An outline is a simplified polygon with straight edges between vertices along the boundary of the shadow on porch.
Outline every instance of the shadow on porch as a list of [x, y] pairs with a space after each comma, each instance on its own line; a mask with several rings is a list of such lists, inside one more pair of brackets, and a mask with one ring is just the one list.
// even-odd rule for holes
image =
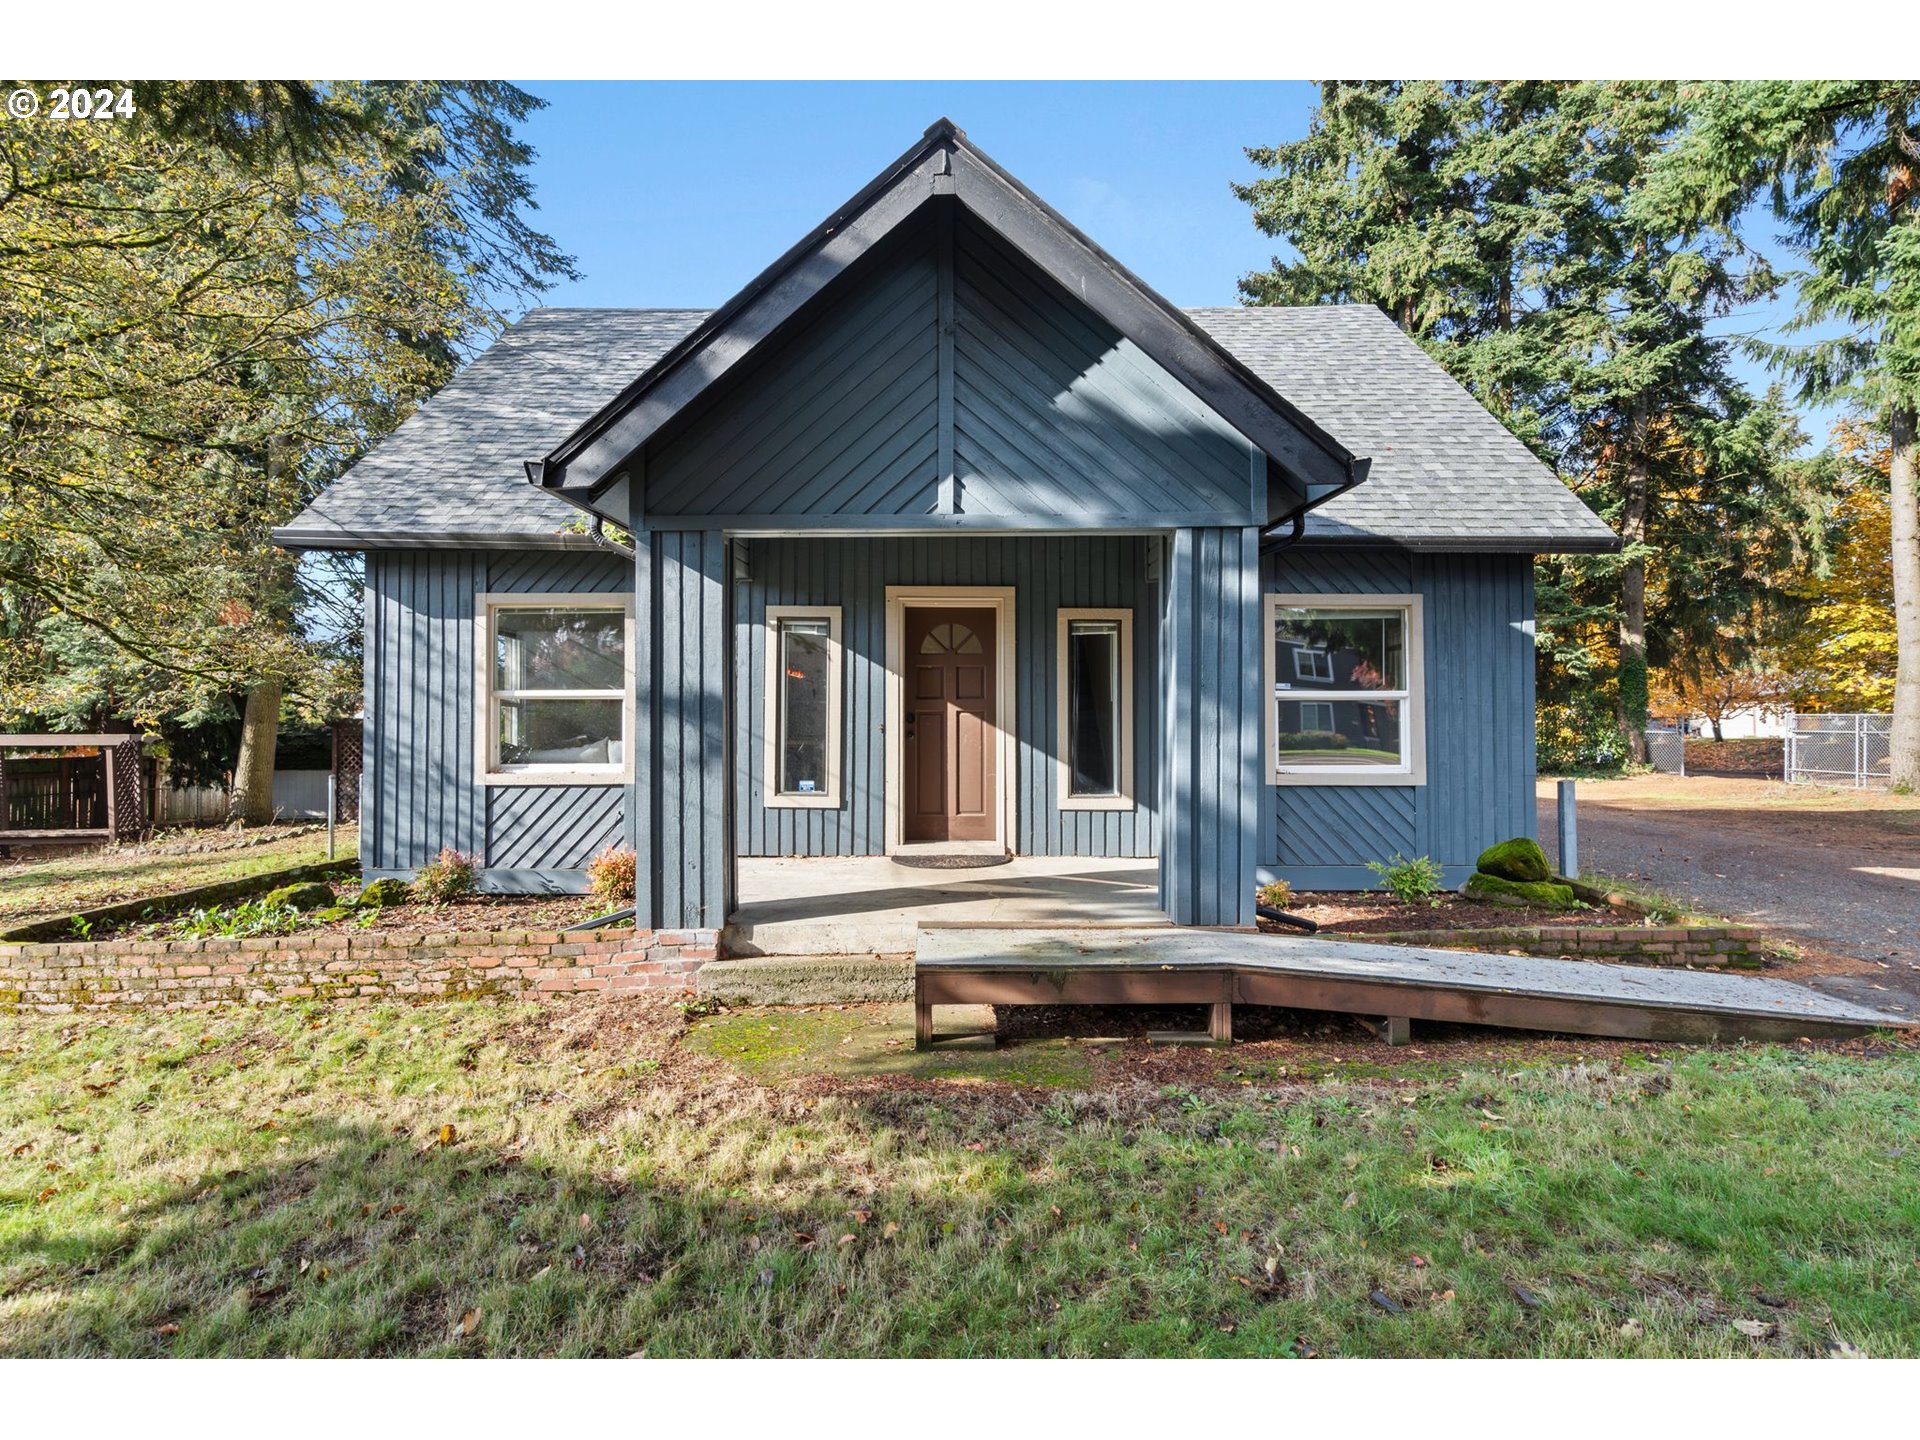
[[738, 861], [738, 904], [723, 933], [722, 953], [735, 956], [825, 954], [903, 954], [914, 950], [921, 922], [961, 923], [980, 926], [1165, 925], [1158, 899], [1157, 861], [1150, 859], [1097, 859], [1082, 857], [1016, 857], [1006, 864], [970, 869], [932, 870], [900, 865], [885, 857], [743, 858]]

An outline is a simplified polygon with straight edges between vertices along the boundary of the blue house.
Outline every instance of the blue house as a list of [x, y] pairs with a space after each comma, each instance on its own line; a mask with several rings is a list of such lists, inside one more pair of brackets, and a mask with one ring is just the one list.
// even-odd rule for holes
[[446, 845], [479, 854], [492, 890], [580, 890], [589, 858], [611, 844], [637, 850], [641, 924], [717, 930], [736, 906], [741, 865], [758, 857], [1130, 857], [1150, 866], [1157, 907], [1178, 925], [1251, 925], [1256, 883], [1281, 876], [1306, 889], [1371, 885], [1367, 861], [1426, 853], [1461, 880], [1483, 846], [1534, 830], [1533, 555], [1616, 548], [1611, 530], [1376, 308], [1359, 306], [1177, 310], [943, 121], [717, 311], [535, 309], [282, 531], [286, 547], [366, 552], [366, 736], [361, 849], [367, 875], [407, 875]]

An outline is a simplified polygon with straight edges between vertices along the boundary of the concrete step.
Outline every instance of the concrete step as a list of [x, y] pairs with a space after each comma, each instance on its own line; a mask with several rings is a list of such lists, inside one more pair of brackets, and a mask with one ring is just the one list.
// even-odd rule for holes
[[697, 994], [732, 1005], [799, 1005], [901, 1002], [913, 999], [914, 962], [912, 954], [839, 953], [756, 956], [710, 961], [696, 973]]

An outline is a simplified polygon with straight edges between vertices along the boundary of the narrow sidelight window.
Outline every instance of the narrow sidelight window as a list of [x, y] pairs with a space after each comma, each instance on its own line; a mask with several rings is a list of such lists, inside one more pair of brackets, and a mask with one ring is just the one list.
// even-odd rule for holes
[[1132, 669], [1131, 610], [1061, 610], [1058, 628], [1060, 809], [1132, 809]]
[[765, 640], [768, 662], [766, 720], [767, 805], [786, 808], [835, 807], [839, 804], [840, 734], [840, 608], [773, 606], [766, 611]]
[[1281, 596], [1267, 596], [1267, 720], [1269, 776], [1277, 784], [1423, 784], [1425, 778], [1420, 596], [1405, 595]]
[[479, 780], [486, 784], [616, 783], [631, 778], [632, 693], [629, 601], [622, 597], [599, 595], [481, 595], [479, 599], [478, 692], [483, 704], [477, 727]]

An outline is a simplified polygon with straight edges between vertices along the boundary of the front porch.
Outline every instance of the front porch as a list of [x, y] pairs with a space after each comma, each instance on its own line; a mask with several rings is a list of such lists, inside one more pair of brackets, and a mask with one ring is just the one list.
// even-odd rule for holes
[[1158, 901], [1158, 861], [1151, 859], [1020, 855], [1003, 864], [967, 869], [924, 869], [877, 857], [738, 859], [739, 902], [722, 932], [721, 951], [726, 956], [799, 955], [903, 955], [915, 951], [922, 923], [999, 927], [1159, 926], [1169, 923]]

